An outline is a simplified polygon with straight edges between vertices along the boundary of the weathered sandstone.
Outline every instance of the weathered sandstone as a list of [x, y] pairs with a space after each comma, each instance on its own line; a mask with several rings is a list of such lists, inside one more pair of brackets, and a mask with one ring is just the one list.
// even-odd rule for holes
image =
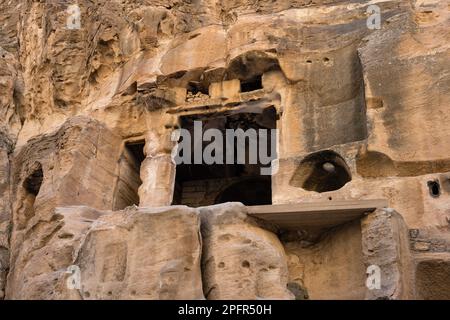
[[260, 227], [256, 221], [246, 215], [245, 207], [241, 204], [230, 203], [200, 209], [202, 220], [202, 231], [204, 244], [203, 255], [203, 284], [206, 298], [212, 300], [247, 299], [292, 299], [294, 295], [287, 290], [288, 273], [286, 257], [283, 246], [275, 234]]
[[[272, 1], [158, 0], [114, 1], [104, 0], [52, 1], [0, 0], [0, 299], [413, 299], [449, 299], [448, 277], [450, 262], [450, 11], [448, 1], [432, 0], [290, 0]], [[277, 150], [274, 175], [261, 175], [262, 164], [177, 164], [175, 160], [177, 141], [172, 136], [178, 128], [193, 134], [196, 121], [202, 121], [204, 130], [256, 130], [277, 130], [277, 138], [267, 142]], [[321, 203], [324, 207], [386, 198], [388, 208], [379, 207], [342, 224], [311, 234], [309, 228], [285, 229], [247, 215], [249, 206]], [[381, 268], [382, 288], [373, 290], [366, 288], [367, 271], [372, 265]], [[79, 266], [84, 287], [74, 290], [67, 286], [70, 266]], [[380, 9], [380, 28], [368, 28], [371, 4]], [[326, 210], [314, 212], [320, 220]]]

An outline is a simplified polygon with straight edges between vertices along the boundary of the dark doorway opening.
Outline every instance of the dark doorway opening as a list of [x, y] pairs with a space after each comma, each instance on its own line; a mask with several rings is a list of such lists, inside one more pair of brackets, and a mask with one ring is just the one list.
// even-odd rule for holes
[[[243, 132], [253, 129], [257, 137], [256, 141], [263, 141], [260, 137], [260, 130], [266, 129], [267, 137], [267, 156], [275, 156], [271, 151], [276, 143], [271, 136], [271, 130], [276, 128], [276, 109], [268, 108], [258, 113], [251, 113], [247, 112], [189, 116], [181, 118], [181, 127], [189, 131], [192, 138], [191, 145], [191, 164], [181, 163], [177, 167], [175, 190], [173, 205], [181, 204], [196, 207], [228, 202], [241, 202], [247, 205], [266, 205], [272, 203], [272, 180], [270, 175], [262, 175], [261, 169], [270, 166], [260, 161], [260, 156], [256, 161], [250, 161], [251, 155], [255, 149], [250, 148], [250, 143], [256, 144], [254, 140], [245, 140], [245, 162], [238, 163], [238, 147], [243, 148], [235, 140], [233, 145], [227, 144], [226, 137], [226, 132], [231, 129], [235, 131], [241, 128]], [[209, 129], [220, 130], [223, 146], [219, 158], [223, 160], [219, 163], [206, 164], [203, 158], [201, 163], [194, 164], [195, 153], [194, 121], [201, 122], [203, 134]], [[234, 148], [234, 158], [232, 162], [227, 161], [228, 148]], [[210, 141], [200, 142], [202, 152], [215, 140], [211, 139]], [[258, 144], [258, 154], [262, 145]], [[180, 156], [183, 156], [183, 152], [179, 151]]]
[[135, 205], [139, 206], [139, 188], [142, 183], [140, 176], [140, 172], [142, 163], [145, 159], [144, 149], [145, 143], [144, 141], [138, 141], [136, 142], [129, 142], [125, 144], [124, 150], [119, 161], [119, 175], [114, 197], [113, 210], [122, 210], [127, 207]]
[[134, 142], [126, 143], [125, 148], [131, 153], [135, 165], [140, 167], [145, 158], [144, 151], [145, 143], [144, 141], [140, 141], [138, 142]]

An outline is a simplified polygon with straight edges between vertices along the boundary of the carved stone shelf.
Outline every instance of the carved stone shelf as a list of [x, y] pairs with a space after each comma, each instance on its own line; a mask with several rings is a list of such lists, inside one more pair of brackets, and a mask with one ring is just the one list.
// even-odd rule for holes
[[356, 200], [311, 202], [296, 204], [288, 204], [261, 206], [248, 206], [248, 215], [270, 222], [285, 230], [316, 229], [322, 230], [334, 227], [354, 220], [359, 219], [365, 215], [374, 211], [378, 208], [383, 208], [388, 206], [387, 200]]

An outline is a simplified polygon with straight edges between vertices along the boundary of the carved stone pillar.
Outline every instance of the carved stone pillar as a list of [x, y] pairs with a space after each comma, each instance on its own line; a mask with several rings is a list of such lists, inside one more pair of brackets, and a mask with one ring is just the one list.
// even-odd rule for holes
[[139, 189], [140, 207], [152, 207], [167, 206], [171, 205], [173, 197], [176, 171], [176, 165], [172, 158], [172, 149], [176, 145], [171, 139], [172, 129], [165, 129], [162, 131], [149, 130], [146, 135], [146, 144], [144, 150], [146, 157], [141, 166], [141, 179], [143, 183]]

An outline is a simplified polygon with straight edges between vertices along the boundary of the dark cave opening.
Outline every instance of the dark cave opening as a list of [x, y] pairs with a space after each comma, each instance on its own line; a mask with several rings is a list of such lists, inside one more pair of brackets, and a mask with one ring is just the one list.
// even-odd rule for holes
[[40, 189], [42, 185], [44, 176], [41, 164], [38, 164], [36, 168], [37, 169], [34, 169], [33, 173], [26, 178], [24, 182], [24, 186], [27, 192], [35, 197], [39, 194]]
[[291, 184], [309, 191], [314, 191], [319, 193], [333, 191], [340, 189], [352, 180], [350, 170], [342, 157], [333, 151], [328, 150], [311, 154], [303, 159], [296, 170], [292, 179]]
[[440, 183], [439, 182], [435, 180], [436, 181], [428, 181], [427, 184], [429, 191], [430, 195], [435, 198], [439, 197], [441, 193]]
[[42, 165], [40, 163], [36, 163], [33, 169], [31, 174], [24, 180], [23, 185], [25, 192], [21, 194], [21, 199], [22, 205], [19, 209], [17, 217], [17, 226], [19, 230], [24, 229], [27, 225], [28, 221], [35, 215], [35, 203], [38, 196], [41, 190], [42, 184], [43, 184], [44, 176]]

